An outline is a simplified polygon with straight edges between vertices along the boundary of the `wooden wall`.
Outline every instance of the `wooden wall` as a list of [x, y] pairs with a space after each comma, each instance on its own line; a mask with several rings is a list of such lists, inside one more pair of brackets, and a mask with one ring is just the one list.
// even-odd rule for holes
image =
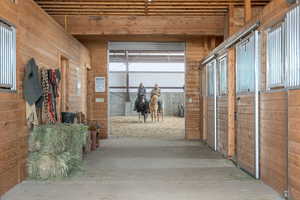
[[207, 143], [213, 150], [215, 146], [215, 106], [214, 97], [209, 96], [207, 99]]
[[288, 94], [288, 174], [289, 180], [288, 178], [289, 188], [289, 193], [292, 200], [300, 200], [300, 90], [290, 90]]
[[287, 188], [287, 146], [288, 110], [287, 92], [284, 91], [280, 92], [265, 92], [261, 94], [260, 109], [260, 138], [261, 152], [260, 156], [261, 162], [261, 178], [265, 183], [269, 185], [282, 195]]
[[[109, 124], [108, 115], [108, 100], [109, 102], [108, 95], [108, 82], [107, 55], [107, 49], [108, 41], [102, 40], [98, 40], [94, 41], [84, 41], [84, 45], [89, 49], [91, 57], [91, 68], [88, 72], [88, 120], [97, 121], [101, 126], [101, 130], [104, 134], [104, 137], [107, 138], [108, 134], [108, 128]], [[106, 80], [106, 91], [103, 93], [95, 93], [95, 77], [104, 77]], [[103, 102], [96, 102], [96, 98], [103, 99]]]
[[[245, 22], [244, 11], [244, 7], [238, 7], [230, 6], [228, 9], [228, 13], [225, 17], [224, 30], [224, 38], [226, 39], [231, 36], [244, 26]], [[256, 6], [258, 7], [252, 7], [252, 14], [253, 18], [255, 18], [260, 15], [264, 7], [260, 6]]]
[[217, 134], [218, 148], [217, 146], [218, 151], [222, 153], [225, 156], [227, 156], [228, 148], [228, 134], [227, 130], [228, 118], [228, 97], [226, 96], [219, 96], [217, 99]]
[[201, 107], [203, 112], [202, 117], [203, 117], [202, 124], [203, 124], [202, 131], [202, 139], [203, 141], [207, 141], [207, 136], [208, 132], [207, 130], [208, 114], [208, 106], [207, 100], [208, 102], [207, 89], [208, 91], [207, 84], [207, 71], [206, 67], [204, 67], [200, 68], [200, 69], [202, 77], [201, 78], [201, 89], [202, 94], [200, 98], [202, 98], [202, 100], [203, 104], [199, 106]]
[[236, 131], [237, 139], [236, 137], [237, 145], [237, 153], [236, 151], [238, 165], [243, 169], [250, 173], [254, 175], [255, 173], [255, 121], [254, 108], [255, 104], [254, 99], [254, 94], [249, 94], [237, 95], [236, 108], [237, 115], [236, 126]]
[[[69, 84], [70, 92], [69, 107], [71, 111], [81, 111], [86, 112], [86, 105], [85, 101], [86, 91], [83, 86], [81, 96], [74, 95], [75, 87], [74, 79], [80, 78], [85, 85], [86, 75], [85, 64], [89, 64], [89, 52], [78, 41], [71, 36], [65, 33], [63, 29], [50, 17], [31, 0], [20, 0], [16, 5], [9, 0], [0, 0], [0, 18], [7, 20], [16, 26], [17, 32], [17, 93], [12, 93], [0, 92], [0, 196], [12, 187], [23, 180], [26, 176], [27, 141], [28, 133], [26, 126], [25, 115], [25, 103], [23, 99], [22, 88], [22, 83], [25, 65], [31, 57], [35, 58], [40, 67], [57, 68], [60, 66], [60, 56], [62, 55], [69, 59], [70, 65], [70, 79]], [[80, 75], [76, 74], [77, 68], [81, 71]]]
[[193, 140], [198, 140], [202, 139], [203, 135], [202, 131], [203, 129], [203, 101], [201, 89], [202, 87], [201, 82], [202, 74], [203, 72], [199, 70], [200, 62], [205, 56], [207, 56], [209, 51], [213, 49], [221, 43], [223, 37], [206, 37], [204, 36], [197, 39], [186, 39], [186, 63], [185, 84], [186, 106], [186, 116], [185, 121], [186, 129], [185, 127], [186, 135], [186, 139]]

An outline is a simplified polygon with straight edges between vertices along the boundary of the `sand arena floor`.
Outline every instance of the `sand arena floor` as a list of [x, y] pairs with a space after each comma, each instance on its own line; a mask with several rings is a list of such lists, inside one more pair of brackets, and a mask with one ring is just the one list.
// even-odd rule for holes
[[164, 117], [163, 121], [155, 123], [151, 122], [151, 117], [149, 117], [146, 123], [139, 122], [137, 116], [123, 117], [111, 117], [111, 124], [110, 135], [112, 136], [121, 137], [125, 136], [126, 137], [146, 137], [155, 138], [176, 139], [180, 139], [184, 138], [185, 132], [184, 133], [185, 125], [184, 118], [174, 117]]

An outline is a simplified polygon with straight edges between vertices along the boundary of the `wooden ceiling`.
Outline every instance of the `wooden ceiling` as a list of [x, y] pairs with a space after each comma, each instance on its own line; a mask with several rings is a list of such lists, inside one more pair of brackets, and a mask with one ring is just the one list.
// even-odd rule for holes
[[[128, 15], [143, 16], [147, 15], [156, 16], [217, 16], [224, 15], [228, 12], [228, 7], [231, 3], [235, 6], [244, 6], [244, 0], [35, 0], [42, 8], [51, 15], [91, 15], [95, 16], [112, 15]], [[265, 6], [270, 0], [252, 0], [252, 6]]]

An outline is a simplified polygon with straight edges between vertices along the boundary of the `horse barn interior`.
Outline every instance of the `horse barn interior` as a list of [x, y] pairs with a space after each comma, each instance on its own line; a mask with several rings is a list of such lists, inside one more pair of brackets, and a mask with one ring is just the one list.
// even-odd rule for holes
[[[97, 200], [199, 199], [220, 200], [277, 200], [281, 199], [300, 200], [300, 2], [295, 0], [0, 0], [0, 200], [63, 200], [67, 199], [80, 200], [84, 199]], [[144, 83], [148, 99], [155, 83], [160, 85], [164, 119], [153, 123], [149, 117], [146, 123], [139, 122], [138, 115], [133, 109], [140, 81]]]

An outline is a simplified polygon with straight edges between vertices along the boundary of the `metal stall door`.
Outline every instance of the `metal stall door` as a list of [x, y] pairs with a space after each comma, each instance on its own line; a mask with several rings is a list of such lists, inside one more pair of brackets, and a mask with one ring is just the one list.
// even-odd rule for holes
[[259, 54], [258, 50], [259, 38], [258, 32], [255, 32], [238, 44], [236, 48], [236, 86], [236, 134], [236, 161], [239, 167], [256, 178], [259, 178], [259, 130], [258, 124], [259, 120], [258, 111], [258, 82], [259, 74]]
[[214, 60], [207, 64], [208, 82], [208, 88], [207, 109], [208, 116], [207, 123], [208, 121], [207, 128], [208, 128], [207, 141], [208, 145], [215, 151], [217, 151], [217, 119], [216, 121], [217, 115], [217, 111], [216, 113], [217, 107], [217, 98], [216, 100], [217, 94], [217, 89], [216, 85], [217, 79], [216, 74], [216, 67], [217, 63], [216, 60]]

